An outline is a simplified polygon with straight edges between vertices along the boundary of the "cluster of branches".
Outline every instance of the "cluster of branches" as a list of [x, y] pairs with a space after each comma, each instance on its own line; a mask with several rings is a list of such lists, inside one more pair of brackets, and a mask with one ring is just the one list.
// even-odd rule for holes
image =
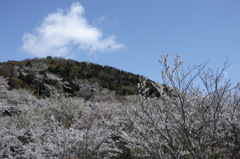
[[224, 73], [228, 66], [228, 62], [225, 62], [221, 70], [214, 71], [210, 69], [206, 69], [206, 65], [201, 65], [185, 68], [178, 54], [174, 60], [174, 66], [170, 68], [168, 55], [163, 55], [160, 61], [163, 67], [162, 75], [163, 79], [163, 85], [152, 83], [158, 91], [160, 98], [149, 98], [146, 94], [148, 93], [147, 80], [143, 78], [140, 79], [139, 88], [139, 96], [128, 97], [127, 101], [120, 103], [116, 101], [110, 102], [96, 102], [93, 104], [80, 98], [66, 98], [65, 96], [57, 95], [53, 98], [39, 99], [24, 90], [8, 90], [7, 80], [1, 77], [0, 78], [0, 158], [85, 158], [130, 158], [197, 158], [201, 159], [210, 158], [240, 158], [240, 99], [239, 93], [240, 89], [239, 85], [233, 86], [230, 81], [224, 77]]
[[[137, 156], [151, 158], [197, 158], [201, 159], [206, 158], [239, 158], [240, 156], [240, 105], [239, 86], [232, 86], [229, 80], [224, 79], [224, 74], [229, 65], [227, 60], [224, 64], [221, 70], [214, 71], [210, 69], [205, 69], [206, 65], [198, 65], [185, 69], [179, 55], [174, 59], [174, 65], [172, 69], [169, 63], [169, 59], [168, 55], [163, 55], [160, 61], [164, 68], [162, 74], [164, 84], [168, 86], [170, 92], [166, 93], [163, 89], [162, 85], [155, 85], [161, 95], [160, 99], [156, 100], [150, 99], [146, 99], [143, 95], [140, 102], [131, 106], [127, 111], [130, 119], [135, 125], [133, 131], [126, 131], [125, 136], [129, 142], [129, 146]], [[145, 80], [142, 81], [140, 88], [146, 91]]]
[[115, 156], [119, 156], [122, 152], [118, 145], [118, 141], [113, 138], [117, 135], [117, 123], [119, 122], [117, 114], [121, 114], [118, 104], [107, 105], [107, 102], [96, 103], [93, 108], [90, 101], [85, 101], [80, 98], [67, 98], [60, 94], [53, 98], [37, 99], [30, 91], [18, 89], [19, 90], [8, 90], [7, 80], [0, 76], [0, 158], [27, 158], [38, 158], [40, 159], [45, 158], [60, 159], [79, 158], [83, 159], [96, 158], [110, 158]]

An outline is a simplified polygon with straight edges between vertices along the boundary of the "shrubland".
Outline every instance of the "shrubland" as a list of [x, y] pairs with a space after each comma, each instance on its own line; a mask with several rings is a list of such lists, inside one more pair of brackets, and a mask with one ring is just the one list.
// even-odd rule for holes
[[[138, 91], [138, 95], [126, 95], [122, 100], [118, 100], [116, 93], [84, 81], [75, 80], [74, 84], [88, 86], [93, 90], [89, 95], [89, 98], [84, 98], [80, 96], [72, 96], [60, 89], [58, 84], [50, 85], [51, 81], [60, 82], [64, 83], [57, 74], [51, 72], [47, 72], [48, 82], [45, 86], [51, 94], [49, 97], [41, 97], [34, 95], [31, 89], [22, 88], [10, 88], [8, 83], [12, 79], [0, 76], [0, 158], [46, 158], [67, 159], [71, 158], [88, 159], [106, 158], [127, 159], [149, 158], [153, 159], [166, 158], [197, 158], [201, 159], [210, 158], [240, 158], [240, 110], [239, 85], [232, 85], [231, 82], [224, 77], [224, 73], [228, 67], [228, 62], [225, 62], [222, 68], [215, 71], [207, 68], [207, 65], [197, 65], [190, 67], [184, 67], [184, 62], [180, 60], [180, 55], [176, 56], [173, 62], [173, 66], [169, 66], [169, 55], [163, 55], [160, 62], [163, 67], [162, 73], [163, 83], [159, 84], [152, 82], [152, 86], [149, 90], [149, 81], [143, 77], [139, 77]], [[160, 96], [150, 96], [149, 92], [153, 86]], [[46, 77], [38, 76], [39, 82]], [[134, 91], [132, 89], [125, 86], [122, 88]], [[74, 66], [73, 70], [78, 70], [78, 66]], [[87, 91], [81, 86], [82, 91]], [[70, 86], [66, 82], [65, 87]], [[92, 80], [96, 82], [98, 78]], [[64, 61], [59, 60], [65, 65]], [[40, 69], [39, 72], [46, 70]], [[29, 86], [31, 88], [31, 80]]]

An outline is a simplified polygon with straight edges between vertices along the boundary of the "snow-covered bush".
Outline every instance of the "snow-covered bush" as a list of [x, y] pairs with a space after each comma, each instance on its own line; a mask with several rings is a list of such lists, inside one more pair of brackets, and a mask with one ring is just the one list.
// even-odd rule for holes
[[91, 104], [91, 101], [87, 102], [80, 98], [72, 98], [59, 95], [54, 98], [37, 99], [32, 93], [23, 89], [13, 90], [3, 89], [7, 87], [7, 81], [2, 77], [1, 91], [5, 92], [1, 94], [0, 103], [2, 113], [0, 117], [0, 158], [48, 158], [65, 159], [74, 156], [80, 158], [108, 158], [119, 155], [121, 151], [117, 146], [118, 141], [113, 138], [119, 134], [118, 129], [118, 116], [116, 115], [121, 113], [121, 103], [113, 103], [110, 105], [106, 102]]
[[106, 102], [102, 103], [96, 103], [94, 106], [85, 108], [85, 109], [81, 115], [81, 117], [77, 119], [73, 126], [76, 129], [80, 130], [82, 133], [82, 139], [79, 143], [77, 153], [79, 157], [88, 158], [110, 158], [114, 156], [118, 156], [122, 151], [115, 145], [120, 141], [114, 140], [114, 136], [115, 137], [119, 135], [119, 127], [122, 119], [120, 116], [122, 112], [121, 109], [121, 104], [115, 103], [111, 105]]
[[[0, 158], [35, 158], [39, 159], [43, 158], [58, 159], [78, 158], [82, 159], [123, 158], [195, 158], [203, 159], [208, 158], [240, 158], [240, 89], [239, 85], [233, 86], [223, 75], [228, 66], [227, 61], [221, 70], [213, 71], [204, 65], [195, 66], [184, 69], [180, 56], [176, 56], [173, 69], [170, 67], [168, 55], [163, 55], [160, 61], [163, 66], [162, 76], [164, 81], [162, 85], [154, 83], [153, 84], [160, 94], [160, 98], [148, 98], [145, 96], [148, 90], [145, 79], [141, 77], [139, 85], [139, 96], [128, 96], [122, 103], [116, 102], [114, 95], [111, 91], [101, 92], [90, 92], [91, 97], [88, 102], [79, 97], [67, 97], [60, 91], [56, 87], [48, 88], [51, 92], [51, 98], [45, 98], [37, 99], [31, 92], [24, 89], [17, 89], [9, 90], [7, 80], [0, 76]], [[46, 78], [62, 82], [57, 76], [51, 75]], [[102, 91], [100, 88], [93, 90]], [[83, 81], [83, 87], [86, 86]], [[105, 100], [104, 96], [108, 96]]]
[[[240, 155], [240, 148], [239, 150], [240, 141], [239, 132], [240, 128], [239, 117], [240, 117], [239, 90], [239, 86], [232, 86], [229, 80], [224, 81], [224, 72], [228, 65], [227, 61], [221, 70], [215, 72], [210, 69], [205, 69], [205, 65], [193, 66], [184, 71], [183, 62], [179, 60], [180, 56], [178, 54], [174, 61], [174, 66], [172, 70], [168, 62], [169, 58], [168, 55], [163, 55], [160, 61], [164, 68], [162, 74], [164, 85], [171, 89], [168, 93], [164, 92], [163, 85], [153, 84], [158, 89], [161, 96], [159, 99], [149, 99], [142, 95], [140, 99], [126, 109], [129, 119], [133, 124], [133, 128], [122, 132], [123, 137], [126, 141], [134, 156], [150, 158], [238, 158]], [[144, 89], [140, 92], [147, 92], [145, 82], [142, 78], [139, 88]], [[202, 82], [198, 87], [195, 82]]]

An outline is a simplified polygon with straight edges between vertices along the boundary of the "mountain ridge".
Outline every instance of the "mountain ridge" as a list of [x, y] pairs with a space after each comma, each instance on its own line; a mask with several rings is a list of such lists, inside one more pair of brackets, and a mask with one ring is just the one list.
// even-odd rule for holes
[[[114, 92], [118, 95], [122, 96], [129, 95], [135, 95], [139, 93], [138, 88], [139, 78], [144, 76], [142, 76], [125, 71], [109, 66], [104, 66], [97, 64], [83, 61], [81, 62], [75, 60], [49, 56], [45, 58], [40, 58], [28, 59], [20, 61], [9, 61], [0, 63], [0, 74], [9, 80], [9, 84], [11, 89], [25, 88], [31, 90], [34, 94], [40, 98], [43, 97], [50, 97], [52, 93], [50, 90], [50, 87], [54, 87], [58, 90], [71, 96], [78, 96], [82, 97], [86, 99], [90, 99], [92, 94], [95, 89], [99, 90], [106, 89]], [[149, 89], [147, 96], [159, 96], [158, 91], [150, 84], [155, 81], [147, 80], [147, 84]]]

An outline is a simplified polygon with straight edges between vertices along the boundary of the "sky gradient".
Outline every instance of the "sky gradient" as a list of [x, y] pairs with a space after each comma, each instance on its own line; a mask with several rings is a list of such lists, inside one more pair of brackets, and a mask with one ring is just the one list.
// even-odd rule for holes
[[0, 5], [0, 61], [17, 60], [22, 60], [28, 58], [41, 57], [45, 57], [49, 55], [70, 58], [80, 61], [89, 61], [103, 65], [107, 65], [111, 66], [148, 77], [153, 80], [161, 82], [161, 66], [158, 61], [160, 58], [161, 54], [169, 54], [172, 58], [177, 54], [181, 54], [186, 65], [199, 64], [210, 61], [208, 66], [215, 69], [222, 66], [227, 56], [232, 64], [225, 74], [235, 83], [240, 81], [239, 75], [240, 63], [240, 1], [236, 0], [204, 0], [200, 1], [186, 0], [170, 0], [172, 1], [160, 0], [141, 1], [137, 0], [123, 0], [119, 1], [107, 0], [92, 1], [88, 0], [40, 0], [1, 0]]

